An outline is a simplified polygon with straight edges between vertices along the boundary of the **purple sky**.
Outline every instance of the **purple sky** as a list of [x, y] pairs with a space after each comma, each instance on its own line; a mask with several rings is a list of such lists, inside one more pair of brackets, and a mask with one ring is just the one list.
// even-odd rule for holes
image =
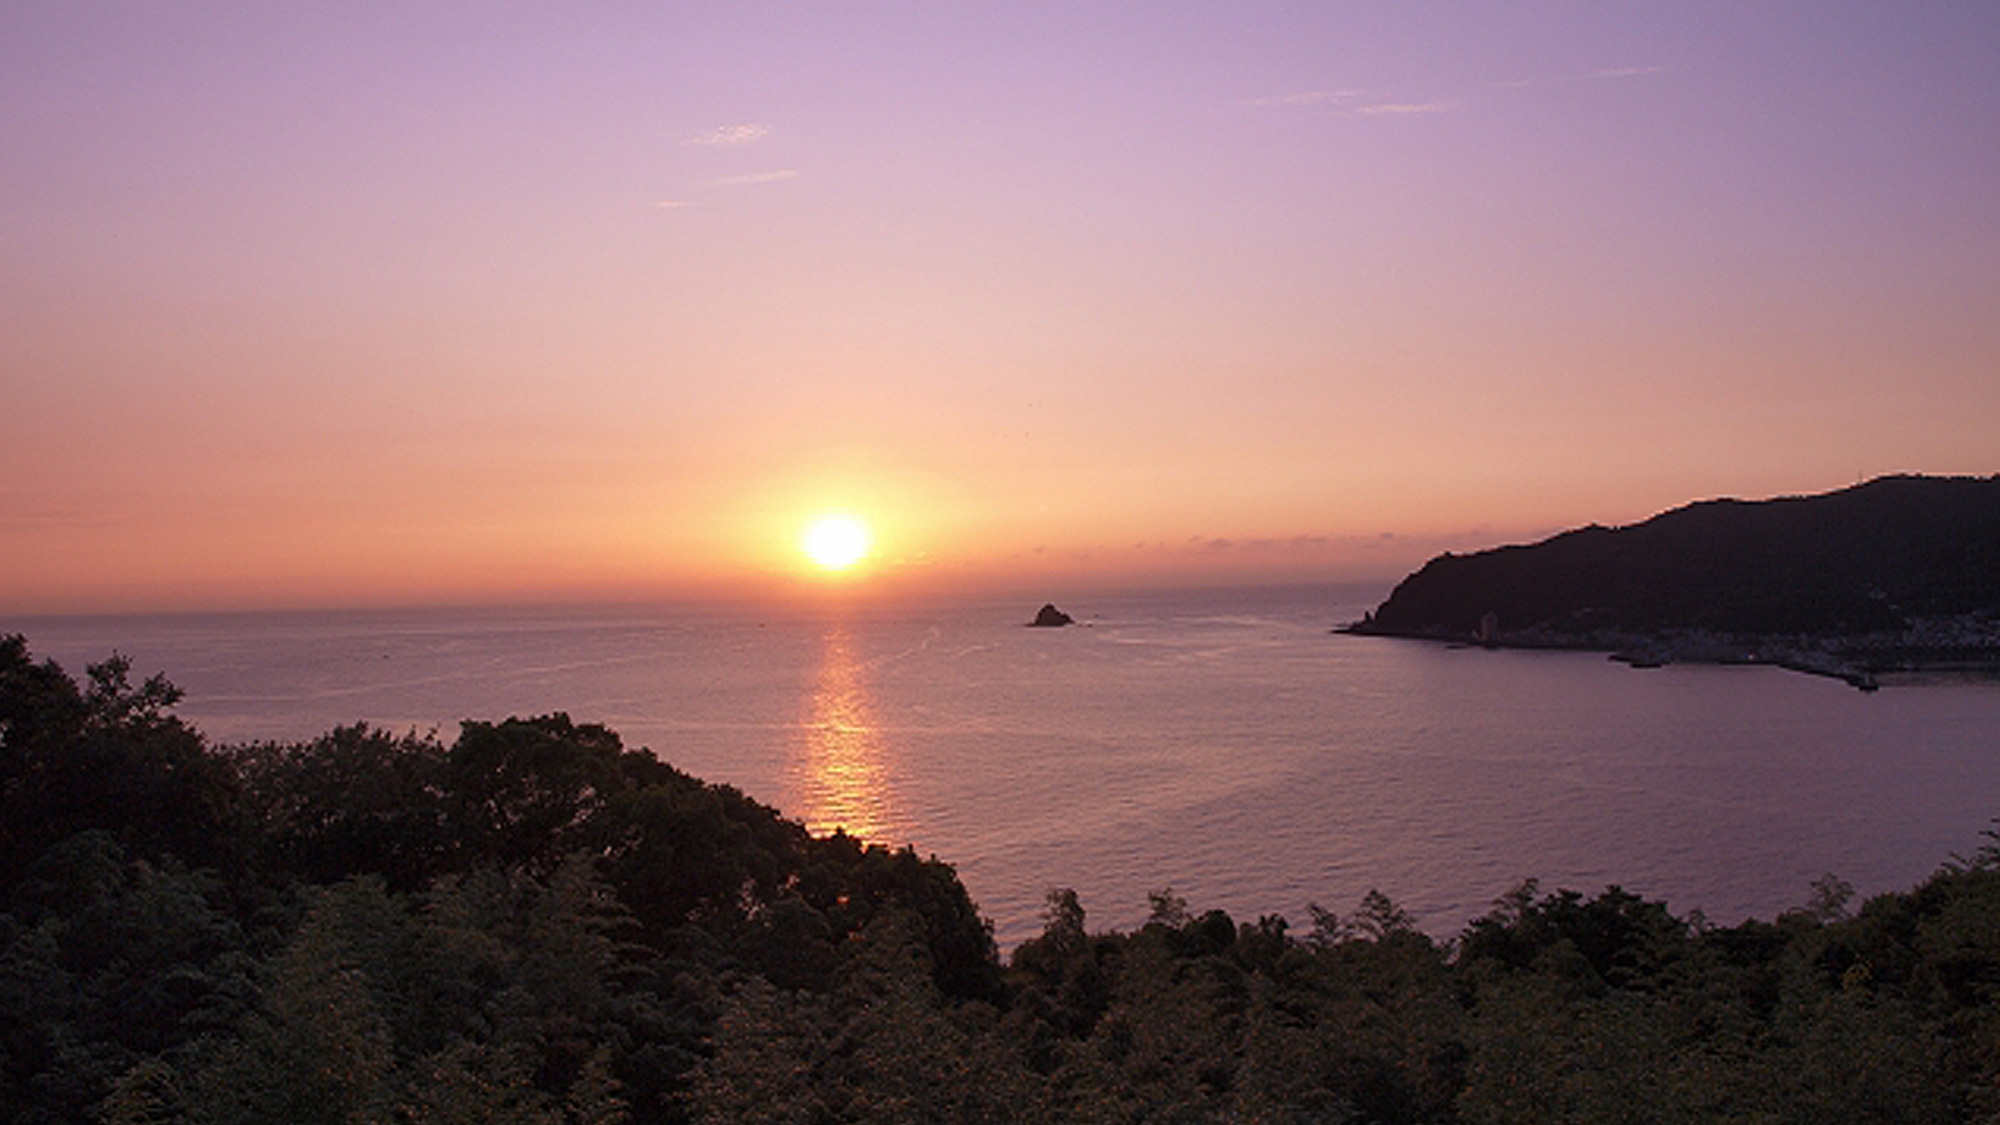
[[0, 612], [752, 591], [798, 581], [797, 529], [820, 510], [850, 510], [873, 524], [877, 547], [863, 577], [885, 589], [974, 583], [1391, 578], [1433, 553], [1642, 517], [1697, 497], [1821, 491], [1884, 472], [2000, 472], [2000, 4], [1449, 4], [10, 4], [0, 30]]

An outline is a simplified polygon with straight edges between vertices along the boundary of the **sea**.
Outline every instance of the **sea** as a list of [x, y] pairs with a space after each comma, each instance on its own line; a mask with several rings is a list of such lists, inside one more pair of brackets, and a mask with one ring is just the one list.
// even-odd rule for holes
[[460, 720], [561, 713], [605, 725], [688, 773], [736, 788], [823, 833], [835, 829], [951, 862], [1007, 949], [1038, 933], [1050, 889], [1077, 890], [1093, 929], [1136, 927], [1156, 890], [1247, 920], [1275, 914], [1305, 928], [1310, 905], [1345, 914], [1372, 888], [1390, 896], [1440, 940], [1452, 937], [1525, 879], [1593, 894], [1612, 884], [1723, 926], [1805, 905], [1815, 880], [1831, 873], [1866, 895], [1907, 888], [1982, 845], [2000, 810], [2000, 680], [1894, 680], [1877, 693], [1770, 667], [1679, 665], [1637, 671], [1593, 653], [1493, 650], [1335, 633], [1387, 593], [1374, 587], [1293, 586], [1077, 595], [1061, 603], [1078, 621], [1069, 628], [1026, 628], [1040, 601], [996, 598], [774, 606], [682, 605], [345, 611], [0, 619], [74, 674], [114, 651], [130, 656], [137, 676], [161, 672], [187, 692], [177, 711], [219, 745], [303, 739], [352, 722], [453, 738]]

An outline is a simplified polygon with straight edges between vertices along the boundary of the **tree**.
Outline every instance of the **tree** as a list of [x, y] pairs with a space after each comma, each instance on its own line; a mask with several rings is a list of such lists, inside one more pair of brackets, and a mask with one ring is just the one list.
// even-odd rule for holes
[[[0, 915], [0, 1120], [73, 1119], [108, 1095], [116, 1082], [142, 1060], [168, 1056], [199, 1034], [234, 1025], [250, 988], [241, 930], [220, 908], [224, 898], [217, 880], [168, 860], [159, 866], [131, 858], [110, 834], [93, 830], [51, 848], [21, 879], [12, 914]], [[133, 1090], [156, 1088], [150, 1080]]]
[[231, 756], [244, 782], [246, 804], [258, 830], [267, 869], [313, 883], [328, 883], [358, 875], [376, 875], [398, 890], [416, 890], [448, 868], [449, 854], [444, 796], [445, 751], [434, 736], [411, 733], [400, 736], [362, 724], [339, 727], [307, 743], [262, 743], [236, 750]]
[[190, 1119], [205, 1125], [243, 1125], [280, 1120], [298, 1125], [361, 1125], [388, 1121], [395, 1093], [393, 1039], [349, 936], [356, 912], [379, 917], [387, 904], [380, 882], [354, 881], [314, 895], [311, 910], [293, 939], [264, 966], [258, 1011], [246, 1021], [241, 1037], [219, 1044], [188, 1079]]
[[197, 866], [232, 867], [240, 841], [234, 777], [227, 765], [208, 753], [200, 734], [168, 712], [182, 694], [162, 676], [155, 675], [136, 687], [130, 683], [131, 660], [118, 654], [87, 668], [88, 689], [79, 688], [53, 661], [33, 662], [21, 636], [0, 636], [0, 902], [21, 873], [52, 844], [82, 832], [99, 829], [111, 833], [135, 856], [154, 860], [171, 854]]
[[547, 874], [570, 852], [603, 848], [602, 815], [625, 784], [618, 765], [623, 746], [617, 735], [599, 724], [574, 725], [566, 714], [558, 713], [529, 719], [512, 718], [500, 723], [465, 722], [445, 761], [443, 770], [454, 842], [465, 851], [467, 865], [491, 863]]

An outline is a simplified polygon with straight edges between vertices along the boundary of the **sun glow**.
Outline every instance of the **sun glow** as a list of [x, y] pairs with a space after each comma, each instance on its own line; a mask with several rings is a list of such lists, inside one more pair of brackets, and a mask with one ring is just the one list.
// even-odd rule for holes
[[801, 542], [803, 551], [817, 566], [830, 571], [843, 571], [851, 568], [865, 558], [870, 546], [870, 533], [865, 523], [853, 516], [844, 514], [827, 514], [817, 518], [808, 525]]

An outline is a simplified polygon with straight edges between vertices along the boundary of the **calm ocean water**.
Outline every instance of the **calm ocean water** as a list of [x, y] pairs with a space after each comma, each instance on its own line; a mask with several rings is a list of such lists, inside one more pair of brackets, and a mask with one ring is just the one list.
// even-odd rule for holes
[[1727, 924], [1804, 903], [1812, 880], [1831, 871], [1868, 893], [1909, 887], [1955, 853], [1970, 853], [2000, 808], [2000, 682], [1935, 683], [1862, 694], [1833, 681], [1762, 668], [1676, 667], [1638, 672], [1591, 654], [1496, 652], [1330, 634], [1382, 591], [1292, 588], [1080, 598], [1064, 605], [1084, 624], [1060, 631], [1023, 628], [1035, 604], [972, 601], [817, 612], [675, 607], [19, 619], [0, 622], [75, 674], [115, 648], [188, 691], [180, 712], [218, 742], [303, 738], [351, 721], [453, 734], [457, 720], [562, 711], [607, 725], [698, 777], [732, 784], [810, 825], [918, 847], [954, 863], [1006, 946], [1038, 932], [1042, 898], [1052, 885], [1077, 888], [1095, 926], [1132, 927], [1145, 917], [1147, 891], [1170, 886], [1198, 909], [1223, 907], [1242, 919], [1279, 912], [1303, 926], [1309, 901], [1345, 912], [1372, 886], [1392, 895], [1437, 936], [1450, 936], [1523, 877], [1592, 892], [1611, 882]]

